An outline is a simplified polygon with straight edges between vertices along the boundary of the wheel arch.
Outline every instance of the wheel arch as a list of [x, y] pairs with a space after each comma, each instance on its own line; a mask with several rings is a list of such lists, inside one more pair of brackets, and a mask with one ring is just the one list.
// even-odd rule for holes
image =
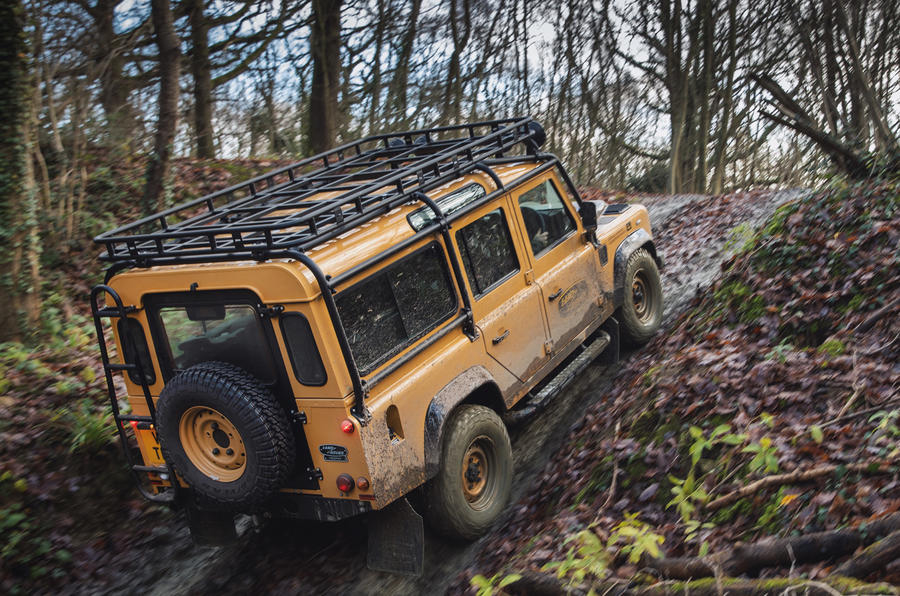
[[624, 279], [626, 266], [631, 255], [639, 249], [646, 249], [651, 255], [659, 269], [663, 269], [663, 259], [658, 253], [655, 245], [649, 233], [644, 228], [639, 228], [628, 236], [619, 244], [614, 257], [614, 282], [613, 301], [616, 308], [620, 307], [624, 301]]
[[466, 404], [484, 405], [501, 415], [505, 408], [501, 391], [490, 373], [482, 366], [478, 365], [465, 370], [441, 389], [430, 402], [425, 419], [424, 445], [426, 479], [433, 478], [439, 470], [442, 451], [443, 434], [446, 422], [452, 413], [459, 405]]

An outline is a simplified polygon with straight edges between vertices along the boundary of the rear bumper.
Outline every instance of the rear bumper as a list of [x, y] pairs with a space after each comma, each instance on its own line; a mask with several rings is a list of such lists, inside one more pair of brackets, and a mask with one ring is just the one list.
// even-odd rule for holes
[[267, 509], [276, 516], [297, 519], [304, 519], [322, 521], [336, 521], [363, 514], [372, 510], [369, 502], [346, 499], [333, 499], [307, 494], [283, 492], [279, 492], [273, 498]]

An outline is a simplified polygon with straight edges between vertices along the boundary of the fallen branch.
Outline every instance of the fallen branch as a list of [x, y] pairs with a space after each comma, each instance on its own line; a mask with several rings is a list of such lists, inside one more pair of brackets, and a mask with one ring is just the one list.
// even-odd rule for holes
[[[607, 506], [611, 504], [616, 492], [617, 486], [617, 477], [619, 473], [618, 458], [614, 456], [614, 466], [609, 493], [605, 502], [599, 509], [595, 518], [595, 521], [597, 521], [601, 512], [606, 509]], [[620, 422], [617, 420], [614, 433], [614, 440], [617, 441], [619, 437], [620, 427]]]
[[[822, 428], [863, 416], [877, 412], [896, 405], [900, 405], [900, 399], [892, 399], [883, 403], [878, 406], [856, 411], [820, 424]], [[805, 430], [803, 433], [798, 433], [797, 436], [806, 432]]]
[[868, 331], [882, 318], [900, 305], [900, 298], [895, 298], [894, 300], [880, 308], [873, 313], [856, 327], [852, 331], [853, 334], [860, 334], [865, 333]]
[[853, 392], [850, 397], [838, 413], [836, 417], [839, 418], [846, 414], [862, 391], [862, 387], [859, 382], [859, 376], [857, 366], [857, 360], [856, 351], [854, 350], [852, 354], [852, 360], [853, 380], [852, 382]]
[[504, 588], [504, 592], [512, 595], [545, 596], [568, 596], [592, 593], [607, 596], [661, 596], [673, 594], [682, 594], [694, 596], [720, 596], [724, 593], [730, 596], [751, 596], [776, 594], [789, 595], [812, 595], [833, 596], [847, 593], [880, 594], [896, 594], [896, 589], [885, 583], [869, 584], [839, 576], [831, 576], [814, 581], [798, 578], [740, 579], [730, 577], [710, 578], [681, 582], [661, 582], [650, 585], [642, 585], [620, 580], [603, 580], [569, 589], [563, 587], [555, 577], [545, 574], [527, 571], [520, 573], [521, 578]]
[[665, 578], [686, 580], [713, 576], [716, 568], [721, 569], [728, 576], [737, 576], [772, 567], [788, 567], [792, 565], [818, 562], [833, 559], [853, 553], [859, 547], [870, 543], [886, 535], [900, 531], [900, 513], [894, 513], [862, 527], [829, 531], [749, 544], [739, 544], [729, 551], [721, 551], [702, 559], [693, 557], [652, 559], [644, 561], [646, 567], [652, 569]]
[[[798, 470], [784, 474], [767, 476], [744, 486], [737, 490], [717, 498], [706, 504], [704, 510], [713, 511], [732, 504], [737, 501], [769, 487], [806, 482], [824, 476], [832, 474], [838, 470], [840, 466], [829, 464], [807, 470]], [[891, 469], [878, 462], [843, 465], [845, 470], [875, 473], [888, 473]]]
[[[643, 596], [660, 596], [674, 594], [683, 594], [693, 596], [757, 596], [777, 594], [782, 595], [801, 595], [832, 596], [850, 593], [859, 594], [896, 594], [896, 589], [885, 583], [867, 584], [850, 579], [832, 576], [813, 581], [799, 578], [741, 579], [724, 577], [717, 581], [711, 578], [682, 582], [663, 582], [641, 589], [631, 590], [627, 593]], [[603, 593], [595, 587], [595, 593]]]
[[883, 569], [894, 560], [900, 558], [900, 531], [894, 531], [886, 537], [868, 547], [838, 567], [836, 573], [850, 577], [859, 578], [864, 578], [876, 571]]

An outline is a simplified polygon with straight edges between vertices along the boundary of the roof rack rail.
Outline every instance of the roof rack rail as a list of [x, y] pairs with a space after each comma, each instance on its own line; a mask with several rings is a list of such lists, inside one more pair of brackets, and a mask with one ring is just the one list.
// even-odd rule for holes
[[265, 259], [288, 250], [306, 251], [405, 203], [419, 200], [420, 194], [474, 170], [487, 171], [496, 183], [498, 179], [484, 162], [510, 157], [515, 148], [535, 157], [546, 136], [540, 125], [528, 116], [370, 136], [336, 148], [231, 187], [154, 214], [95, 237], [93, 241], [106, 247], [101, 260], [128, 266], [147, 267], [155, 264], [217, 260]]

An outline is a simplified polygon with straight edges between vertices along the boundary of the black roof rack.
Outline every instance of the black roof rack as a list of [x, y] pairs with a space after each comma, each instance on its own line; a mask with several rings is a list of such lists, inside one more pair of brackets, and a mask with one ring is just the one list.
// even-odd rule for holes
[[312, 157], [245, 182], [177, 206], [97, 236], [94, 241], [107, 249], [99, 258], [121, 266], [149, 266], [155, 264], [217, 260], [264, 259], [287, 250], [304, 252], [409, 201], [421, 201], [422, 192], [476, 170], [485, 170], [496, 182], [500, 181], [486, 164], [506, 161], [515, 147], [535, 157], [545, 137], [542, 127], [529, 116], [371, 136]]

